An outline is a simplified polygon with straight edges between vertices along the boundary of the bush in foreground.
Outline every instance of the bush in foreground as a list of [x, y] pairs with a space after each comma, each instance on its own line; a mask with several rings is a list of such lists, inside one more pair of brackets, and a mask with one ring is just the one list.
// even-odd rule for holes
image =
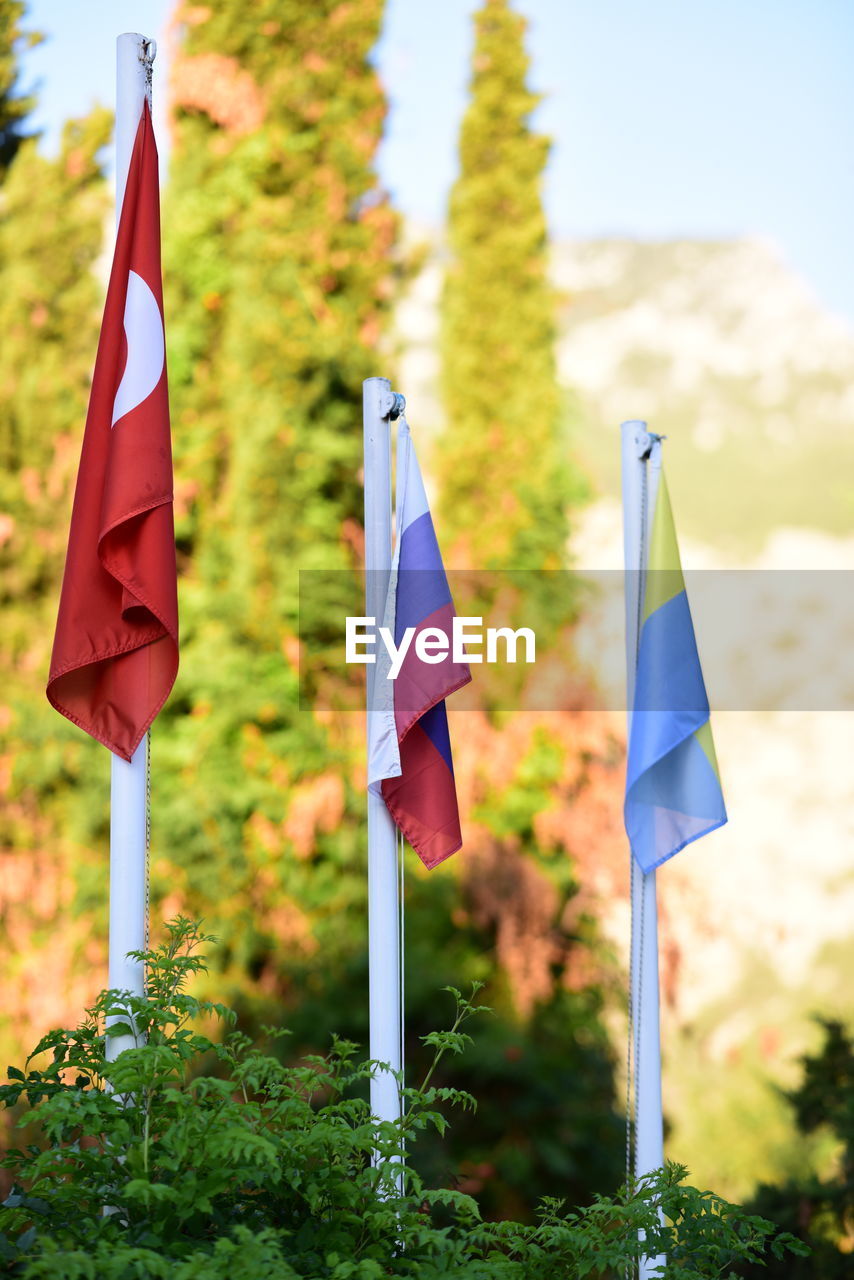
[[[362, 1094], [375, 1064], [358, 1061], [355, 1045], [335, 1040], [329, 1053], [289, 1067], [233, 1029], [218, 1043], [195, 1029], [206, 1018], [234, 1025], [231, 1010], [187, 995], [186, 980], [205, 966], [196, 949], [209, 941], [193, 923], [179, 919], [167, 926], [167, 942], [146, 955], [148, 982], [144, 999], [105, 991], [78, 1029], [51, 1031], [36, 1047], [23, 1072], [11, 1067], [0, 1098], [6, 1108], [29, 1104], [17, 1123], [31, 1141], [0, 1160], [15, 1182], [0, 1210], [0, 1266], [5, 1274], [33, 1280], [128, 1280], [140, 1276], [173, 1280], [295, 1280], [374, 1280], [385, 1276], [458, 1277], [462, 1280], [550, 1280], [630, 1274], [639, 1250], [638, 1231], [646, 1232], [645, 1252], [667, 1254], [667, 1276], [683, 1280], [737, 1275], [739, 1264], [804, 1248], [769, 1223], [683, 1182], [685, 1171], [673, 1165], [650, 1182], [576, 1212], [557, 1199], [543, 1201], [537, 1225], [482, 1221], [475, 1200], [451, 1189], [429, 1189], [408, 1169], [402, 1194], [395, 1185], [398, 1153], [428, 1126], [445, 1131], [444, 1106], [475, 1106], [469, 1094], [430, 1086], [441, 1056], [462, 1051], [470, 1038], [461, 1028], [478, 1009], [456, 991], [453, 1026], [425, 1037], [435, 1056], [422, 1087], [406, 1090], [406, 1115], [400, 1125], [374, 1125]], [[106, 1036], [132, 1033], [135, 1043], [113, 1062], [105, 1060]], [[52, 1059], [41, 1069], [30, 1064], [45, 1053]], [[120, 1015], [107, 1034], [104, 1022]]]

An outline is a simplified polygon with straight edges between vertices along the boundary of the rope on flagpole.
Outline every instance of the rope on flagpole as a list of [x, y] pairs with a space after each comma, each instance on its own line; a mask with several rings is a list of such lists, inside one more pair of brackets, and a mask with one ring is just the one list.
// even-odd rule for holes
[[[144, 951], [148, 952], [150, 948], [150, 867], [151, 845], [151, 728], [146, 734], [145, 787], [145, 875], [144, 898]], [[150, 111], [153, 111], [153, 64], [157, 55], [157, 42], [152, 38], [144, 37], [139, 46], [139, 56], [144, 76], [144, 96]], [[143, 962], [143, 994], [148, 994], [148, 976], [147, 965]]]
[[[398, 828], [399, 894], [399, 947], [398, 951], [400, 1027], [400, 1066], [401, 1072], [400, 1093], [401, 1097], [400, 1116], [402, 1122], [406, 1114], [404, 1098], [405, 1073], [405, 909], [404, 904], [405, 842], [403, 834]], [[403, 1168], [405, 1160], [405, 1145], [403, 1132], [401, 1132], [400, 1143], [401, 1168], [399, 1178], [399, 1193], [403, 1195]]]
[[[404, 904], [405, 840], [402, 832], [397, 827], [397, 847], [399, 878], [398, 891], [398, 970], [400, 1029], [399, 1059], [401, 1075], [399, 1089], [400, 1103], [399, 1115], [402, 1122], [405, 1116], [404, 1090], [405, 1054], [405, 908]], [[408, 427], [405, 416], [406, 401], [403, 394], [391, 391], [393, 401], [389, 416], [390, 421], [397, 421]], [[403, 1194], [403, 1185], [405, 1158], [404, 1132], [400, 1133], [400, 1170], [397, 1177], [397, 1188], [399, 1196]], [[398, 518], [398, 513], [396, 507], [393, 516], [396, 527]], [[395, 527], [395, 538], [400, 536], [399, 528]]]
[[[632, 998], [633, 1012], [633, 1035], [634, 1079], [633, 1118], [635, 1126], [635, 1145], [634, 1155], [637, 1160], [637, 1141], [636, 1128], [639, 1105], [639, 1068], [643, 1010], [645, 929], [646, 896], [641, 888], [639, 918], [637, 925], [637, 953], [632, 955], [632, 971], [630, 981], [634, 984], [636, 967], [637, 986]], [[632, 880], [636, 886], [638, 878], [642, 881], [644, 873], [636, 865], [632, 855]], [[633, 918], [632, 929], [634, 935], [635, 923]], [[634, 948], [634, 936], [632, 942]]]
[[[145, 785], [145, 874], [144, 897], [144, 951], [148, 952], [150, 948], [150, 865], [151, 843], [151, 728], [146, 734]], [[143, 962], [143, 994], [148, 995], [148, 977], [147, 964]]]
[[[626, 1170], [625, 1177], [627, 1194], [632, 1183], [634, 1114], [636, 1098], [634, 1088], [635, 1053], [634, 1036], [635, 1015], [634, 1000], [634, 916], [632, 912], [631, 921], [628, 1012], [628, 1021], [626, 1051], [626, 1079], [625, 1102], [626, 1125], [625, 1132], [626, 1159], [625, 1166]], [[633, 857], [630, 853], [630, 902], [634, 902], [636, 869]], [[631, 1273], [627, 1269], [626, 1276]]]

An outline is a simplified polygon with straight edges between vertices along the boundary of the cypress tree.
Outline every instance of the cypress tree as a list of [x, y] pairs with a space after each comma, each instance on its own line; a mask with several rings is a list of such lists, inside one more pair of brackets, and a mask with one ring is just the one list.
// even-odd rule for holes
[[18, 91], [18, 53], [23, 46], [31, 47], [39, 43], [41, 38], [38, 34], [24, 31], [20, 24], [25, 12], [25, 0], [0, 0], [0, 180], [1, 182], [24, 137], [23, 122], [34, 106], [33, 96]]
[[[385, 107], [369, 58], [381, 21], [382, 0], [265, 1], [250, 7], [225, 0], [216, 6], [182, 5], [173, 68], [173, 148], [163, 217], [167, 339], [176, 468], [176, 509], [181, 571], [182, 667], [173, 697], [153, 729], [152, 915], [204, 914], [222, 941], [215, 995], [231, 995], [249, 1019], [278, 1020], [284, 1007], [298, 1043], [322, 1048], [332, 1027], [366, 1044], [364, 794], [360, 719], [297, 707], [297, 566], [348, 573], [360, 560], [361, 379], [389, 368], [380, 353], [394, 290], [394, 216], [376, 188], [372, 165]], [[90, 269], [101, 243], [106, 207], [94, 153], [104, 138], [103, 125], [72, 126], [63, 155], [53, 168], [27, 144], [14, 161], [4, 190], [3, 267], [18, 253], [21, 270], [0, 318], [17, 343], [1, 352], [0, 431], [17, 487], [0, 506], [15, 515], [8, 562], [21, 626], [0, 757], [5, 851], [28, 870], [12, 908], [15, 958], [1, 1001], [21, 1042], [72, 1016], [103, 979], [108, 807], [106, 753], [46, 706], [43, 689], [98, 318], [98, 288]], [[451, 1164], [479, 1168], [501, 1149], [482, 1199], [489, 1212], [506, 1212], [570, 1181], [581, 1151], [608, 1161], [608, 1140], [589, 1141], [584, 1116], [607, 1130], [608, 1065], [595, 992], [581, 1002], [566, 989], [576, 926], [553, 926], [569, 894], [563, 846], [551, 850], [557, 897], [523, 860], [535, 820], [550, 804], [549, 769], [560, 771], [562, 758], [541, 733], [504, 740], [477, 721], [458, 746], [471, 881], [460, 896], [459, 868], [429, 877], [415, 873], [407, 928], [410, 1079], [418, 1079], [418, 1037], [438, 1025], [436, 987], [497, 975], [489, 1000], [502, 1008], [471, 1069], [485, 1127], [460, 1131]], [[320, 599], [308, 592], [312, 626], [340, 631], [343, 609], [335, 578]], [[48, 962], [76, 974], [74, 995], [43, 981]], [[566, 1053], [566, 1027], [579, 1028], [586, 1062]], [[486, 781], [474, 761], [479, 741], [490, 770]], [[426, 1152], [423, 1159], [445, 1168], [447, 1151]], [[532, 1089], [543, 1123], [531, 1126]], [[573, 796], [586, 783], [570, 772]], [[21, 931], [32, 901], [33, 929]]]
[[[361, 380], [374, 373], [393, 294], [395, 218], [377, 186], [372, 164], [386, 110], [369, 56], [378, 36], [383, 0], [302, 5], [270, 0], [251, 9], [232, 0], [212, 8], [186, 4], [176, 13], [178, 46], [173, 65], [174, 150], [163, 214], [167, 341], [176, 465], [176, 509], [181, 573], [182, 667], [176, 694], [154, 727], [152, 902], [214, 916], [237, 988], [263, 975], [266, 990], [276, 989], [278, 974], [328, 941], [327, 956], [355, 945], [359, 928], [342, 935], [338, 905], [364, 896], [363, 795], [354, 783], [352, 721], [333, 737], [313, 714], [299, 712], [297, 689], [297, 566], [352, 572], [360, 557]], [[103, 290], [91, 271], [103, 244], [108, 201], [96, 155], [108, 139], [108, 115], [67, 125], [60, 157], [49, 162], [24, 140], [4, 175], [0, 227], [2, 349], [0, 359], [0, 560], [3, 570], [5, 699], [0, 706], [0, 786], [4, 793], [0, 855], [27, 858], [28, 876], [50, 880], [91, 941], [86, 971], [97, 985], [105, 912], [104, 864], [109, 819], [107, 754], [48, 708], [43, 693]], [[0, 69], [14, 67], [21, 5], [4, 5]], [[319, 593], [318, 625], [341, 630], [340, 574]], [[0, 84], [0, 116], [24, 134], [11, 70]], [[15, 917], [21, 965], [30, 963], [20, 945], [29, 889]], [[46, 847], [64, 858], [62, 876], [45, 869]], [[80, 930], [67, 918], [67, 970]], [[24, 1013], [13, 992], [5, 1003], [14, 1024]]]
[[[337, 899], [362, 897], [362, 794], [352, 786], [351, 723], [335, 734], [310, 710], [297, 706], [297, 621], [316, 638], [340, 637], [361, 550], [361, 382], [378, 371], [378, 347], [390, 315], [396, 219], [378, 187], [373, 165], [385, 113], [384, 95], [369, 57], [379, 35], [383, 0], [320, 0], [312, 5], [266, 0], [251, 6], [229, 0], [214, 6], [183, 5], [177, 13], [180, 44], [172, 67], [173, 148], [164, 217], [164, 264], [176, 472], [177, 530], [182, 566], [182, 665], [173, 699], [154, 738], [169, 778], [158, 817], [186, 911], [216, 912], [218, 930], [239, 972], [264, 973], [269, 984], [328, 935], [328, 954], [356, 942], [334, 919]], [[316, 570], [300, 606], [298, 570]], [[324, 857], [338, 875], [316, 869]]]
[[3, 548], [8, 558], [3, 591], [29, 608], [49, 597], [61, 571], [64, 548], [57, 507], [64, 512], [73, 481], [81, 423], [85, 415], [94, 349], [97, 343], [99, 287], [92, 270], [102, 244], [108, 198], [97, 156], [109, 137], [110, 116], [99, 110], [86, 119], [66, 124], [58, 157], [51, 161], [39, 154], [34, 138], [23, 142], [4, 177], [0, 210], [0, 269], [4, 283], [0, 298], [0, 323], [4, 337], [0, 354], [0, 501], [15, 527]]
[[272, 0], [248, 8], [232, 1], [203, 10], [186, 6], [183, 41], [173, 74], [175, 128], [168, 210], [167, 276], [172, 284], [173, 397], [175, 401], [177, 448], [192, 452], [192, 477], [201, 484], [194, 507], [201, 573], [216, 589], [210, 603], [240, 635], [280, 642], [283, 622], [295, 625], [295, 567], [347, 567], [352, 561], [350, 522], [360, 514], [361, 380], [376, 371], [376, 350], [389, 310], [391, 286], [388, 256], [395, 236], [395, 217], [377, 189], [372, 164], [385, 112], [384, 98], [369, 56], [378, 37], [383, 0], [325, 0], [308, 6]]
[[[366, 1044], [366, 869], [361, 719], [295, 706], [296, 567], [345, 571], [360, 560], [361, 379], [379, 371], [377, 356], [393, 292], [394, 217], [376, 189], [372, 166], [385, 106], [369, 57], [383, 12], [380, 0], [324, 0], [312, 6], [270, 0], [251, 9], [229, 0], [214, 7], [184, 7], [181, 52], [174, 62], [175, 138], [165, 215], [167, 300], [180, 545], [186, 562], [182, 590], [183, 664], [174, 697], [154, 737], [158, 799], [154, 822], [167, 854], [170, 908], [208, 916], [224, 942], [219, 958], [246, 1014], [267, 1022], [285, 1006], [296, 1044], [320, 1045], [331, 1028]], [[483, 1198], [490, 1212], [506, 1211], [550, 1188], [559, 1169], [563, 1187], [592, 1127], [576, 1121], [610, 1102], [607, 1052], [595, 993], [583, 1000], [560, 989], [574, 940], [554, 920], [572, 891], [570, 863], [563, 857], [555, 893], [521, 867], [515, 883], [519, 919], [472, 889], [461, 896], [454, 874], [412, 875], [412, 909], [407, 918], [407, 1019], [410, 1079], [418, 1079], [421, 1036], [436, 1025], [436, 987], [477, 977], [500, 934], [490, 1001], [504, 1006], [472, 1072], [487, 1082], [478, 1133], [463, 1129], [450, 1157], [454, 1166], [490, 1161], [490, 1147], [508, 1146], [525, 1130], [526, 1155], [502, 1156]], [[554, 764], [550, 746], [526, 739], [509, 753], [525, 779], [493, 774], [483, 810], [467, 795], [473, 876], [491, 884], [493, 828], [517, 851], [536, 813], [551, 800], [547, 788], [530, 782]], [[509, 555], [534, 568], [561, 561], [563, 495], [555, 495], [551, 535], [559, 546], [553, 562], [541, 549], [542, 530], [518, 518]], [[346, 612], [331, 578], [328, 596], [301, 601], [320, 635]], [[551, 343], [550, 296], [543, 275], [525, 312], [542, 303], [539, 330]], [[535, 977], [504, 973], [528, 949], [529, 935], [541, 958]], [[609, 1121], [598, 1111], [595, 1161], [610, 1168]], [[557, 395], [552, 377], [542, 428], [544, 442], [557, 432]], [[537, 1104], [548, 1117], [532, 1138], [527, 1098], [548, 1078]], [[525, 1015], [540, 1001], [539, 1024], [519, 1020], [509, 988], [522, 986]], [[486, 496], [457, 515], [460, 534], [488, 510]], [[583, 1027], [586, 1048], [567, 1054], [566, 1026]], [[465, 773], [478, 735], [455, 740]], [[422, 1160], [443, 1172], [449, 1153], [424, 1150]], [[541, 463], [526, 472], [532, 492], [549, 478]], [[562, 1133], [557, 1163], [543, 1155], [557, 1128]], [[544, 271], [545, 233], [540, 213], [536, 261]], [[508, 1129], [508, 1090], [518, 1098], [519, 1113]], [[526, 504], [524, 471], [512, 476]], [[566, 1101], [570, 1072], [577, 1088]], [[553, 373], [550, 348], [542, 366]]]
[[87, 118], [66, 124], [56, 160], [40, 155], [33, 137], [22, 141], [3, 178], [0, 205], [0, 269], [4, 285], [0, 295], [0, 435], [0, 596], [4, 609], [4, 662], [8, 661], [32, 698], [43, 700], [42, 673], [46, 669], [64, 555], [67, 524], [98, 329], [99, 286], [92, 271], [102, 245], [108, 196], [97, 156], [109, 138], [110, 114], [99, 109]]
[[0, 608], [3, 620], [0, 659], [0, 888], [2, 898], [0, 947], [8, 960], [0, 977], [1, 1038], [4, 1048], [16, 1048], [55, 1017], [65, 1018], [71, 988], [82, 1003], [94, 993], [92, 952], [83, 960], [91, 935], [91, 920], [71, 909], [76, 894], [71, 870], [93, 821], [92, 790], [80, 781], [87, 750], [81, 734], [47, 706], [44, 690], [67, 536], [69, 515], [98, 331], [101, 289], [94, 269], [103, 244], [109, 197], [98, 157], [110, 133], [110, 113], [100, 110], [65, 126], [56, 158], [41, 156], [25, 120], [33, 101], [16, 93], [18, 56], [27, 38], [20, 29], [23, 4], [0, 2], [0, 373]]
[[485, 0], [475, 15], [476, 34], [469, 102], [460, 131], [460, 172], [451, 194], [448, 233], [450, 260], [442, 299], [441, 385], [448, 426], [436, 451], [441, 497], [441, 528], [462, 562], [478, 568], [555, 569], [565, 564], [568, 501], [578, 493], [579, 481], [563, 458], [560, 398], [555, 369], [555, 298], [547, 277], [547, 231], [541, 196], [543, 174], [550, 142], [532, 131], [530, 118], [540, 99], [526, 84], [529, 62], [524, 46], [525, 20], [504, 0]]
[[[441, 387], [447, 425], [435, 448], [440, 498], [439, 538], [451, 547], [445, 563], [489, 572], [474, 575], [473, 599], [455, 601], [462, 614], [501, 610], [512, 624], [536, 627], [538, 664], [532, 670], [477, 667], [475, 688], [485, 709], [458, 715], [454, 762], [458, 778], [472, 785], [460, 885], [468, 919], [494, 953], [494, 975], [487, 997], [517, 1037], [516, 1046], [498, 1043], [477, 1062], [478, 1122], [450, 1138], [468, 1158], [465, 1168], [486, 1216], [533, 1212], [533, 1200], [555, 1185], [579, 1199], [619, 1179], [622, 1134], [614, 1106], [613, 1060], [601, 1016], [608, 971], [583, 887], [591, 866], [606, 859], [614, 838], [607, 815], [619, 813], [618, 753], [599, 720], [573, 714], [507, 715], [555, 653], [560, 674], [572, 647], [567, 624], [577, 601], [568, 581], [540, 571], [566, 568], [570, 506], [584, 494], [581, 479], [568, 460], [554, 352], [556, 300], [548, 279], [548, 238], [540, 191], [550, 144], [530, 127], [539, 97], [529, 89], [524, 20], [506, 0], [484, 0], [477, 12], [470, 100], [461, 126], [459, 175], [450, 196], [447, 269], [441, 313]], [[562, 697], [561, 679], [548, 695]], [[597, 822], [582, 821], [596, 806]], [[532, 570], [504, 576], [499, 570]]]

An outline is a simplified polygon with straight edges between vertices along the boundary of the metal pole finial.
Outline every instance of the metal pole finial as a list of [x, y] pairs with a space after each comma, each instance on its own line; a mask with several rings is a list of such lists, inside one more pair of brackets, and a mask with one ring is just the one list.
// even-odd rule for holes
[[622, 425], [623, 429], [628, 429], [632, 432], [636, 451], [636, 457], [640, 462], [648, 459], [654, 444], [663, 440], [667, 437], [649, 430], [645, 420], [626, 420]]

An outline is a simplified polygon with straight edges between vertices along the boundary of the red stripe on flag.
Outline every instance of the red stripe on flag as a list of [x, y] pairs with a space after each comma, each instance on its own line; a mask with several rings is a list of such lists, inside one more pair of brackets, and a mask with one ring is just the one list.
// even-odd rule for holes
[[[424, 618], [417, 626], [395, 682], [394, 697], [395, 718], [399, 741], [403, 740], [413, 724], [428, 710], [471, 681], [471, 674], [467, 664], [454, 663], [450, 650], [455, 613], [453, 603], [449, 602]], [[416, 646], [419, 635], [429, 628], [436, 628], [448, 637], [449, 653], [440, 663], [425, 663], [417, 655]]]
[[417, 853], [426, 867], [433, 868], [461, 848], [462, 841], [454, 778], [444, 759], [420, 725], [415, 724], [400, 745], [402, 777], [383, 780], [382, 785], [383, 798], [396, 824]]

